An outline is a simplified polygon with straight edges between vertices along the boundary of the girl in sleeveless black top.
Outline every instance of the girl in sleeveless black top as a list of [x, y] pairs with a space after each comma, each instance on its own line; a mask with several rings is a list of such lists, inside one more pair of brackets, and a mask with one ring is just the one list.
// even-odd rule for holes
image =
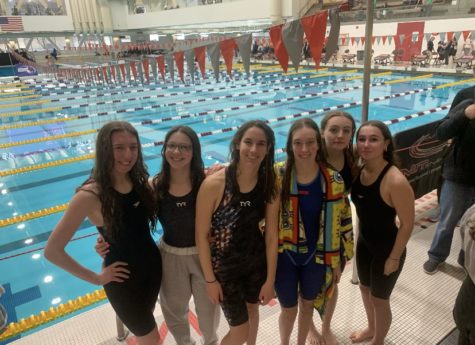
[[[406, 251], [405, 247], [410, 237], [414, 220], [414, 194], [411, 187], [401, 171], [394, 166], [392, 137], [388, 127], [380, 121], [369, 121], [362, 125], [356, 134], [357, 140], [357, 152], [364, 161], [364, 165], [357, 178], [353, 183], [351, 193], [353, 202], [360, 220], [360, 235], [358, 239], [356, 255], [358, 273], [360, 281], [360, 288], [368, 321], [368, 328], [354, 332], [349, 336], [353, 342], [359, 342], [370, 339], [372, 345], [383, 345], [391, 324], [391, 311], [389, 299], [392, 291], [403, 266]], [[399, 219], [399, 227], [395, 223], [396, 214]]]
[[[230, 146], [231, 161], [229, 167], [207, 177], [201, 186], [198, 194], [196, 216], [196, 238], [200, 261], [207, 284], [208, 297], [215, 304], [220, 303], [230, 327], [229, 331], [221, 341], [221, 345], [240, 344], [256, 345], [258, 322], [258, 303], [267, 304], [274, 296], [274, 285], [277, 254], [277, 223], [278, 205], [274, 166], [275, 139], [271, 128], [262, 121], [256, 120], [247, 122], [241, 126], [232, 139]], [[265, 230], [261, 233], [260, 222], [265, 219]], [[211, 246], [208, 240], [212, 237]]]
[[[156, 345], [160, 339], [153, 312], [160, 287], [161, 275], [161, 261], [160, 254], [152, 238], [150, 231], [156, 224], [156, 216], [152, 191], [148, 183], [148, 175], [143, 159], [138, 133], [131, 124], [121, 121], [113, 121], [104, 125], [99, 132], [96, 141], [96, 161], [90, 178], [78, 189], [65, 213], [48, 240], [45, 250], [45, 258], [80, 278], [94, 284], [103, 285], [112, 306], [122, 321], [137, 337], [138, 345]], [[86, 217], [95, 225], [110, 244], [109, 252], [106, 256], [102, 272], [97, 274], [82, 266], [66, 253], [65, 247]], [[154, 275], [150, 275], [150, 269], [154, 271]]]

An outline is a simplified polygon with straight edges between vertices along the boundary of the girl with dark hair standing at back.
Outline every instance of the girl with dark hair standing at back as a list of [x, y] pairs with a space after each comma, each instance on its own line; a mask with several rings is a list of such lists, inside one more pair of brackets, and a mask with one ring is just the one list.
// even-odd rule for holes
[[[356, 130], [356, 124], [351, 114], [338, 110], [329, 112], [321, 119], [322, 141], [322, 149], [323, 157], [328, 166], [339, 172], [344, 182], [345, 190], [345, 206], [342, 212], [341, 231], [346, 234], [347, 241], [343, 242], [340, 247], [341, 261], [341, 272], [342, 274], [348, 260], [352, 259], [354, 246], [352, 230], [352, 215], [350, 203], [348, 196], [350, 191], [353, 180], [357, 173], [357, 168], [355, 162], [353, 147], [353, 137]], [[327, 303], [323, 317], [322, 328], [322, 334], [319, 334], [313, 322], [311, 323], [309, 333], [309, 342], [313, 345], [337, 345], [339, 344], [331, 329], [331, 322], [335, 310], [338, 297], [338, 282], [336, 283], [333, 295]]]
[[[368, 327], [363, 330], [354, 332], [349, 336], [353, 343], [370, 340], [370, 345], [383, 345], [392, 321], [392, 316], [389, 299], [398, 277], [402, 269], [406, 255], [406, 246], [412, 231], [414, 220], [414, 193], [408, 181], [402, 173], [395, 165], [393, 155], [394, 147], [389, 129], [385, 124], [379, 121], [369, 121], [360, 126], [356, 134], [357, 151], [364, 163], [363, 167], [353, 184], [351, 194], [360, 222], [360, 229], [356, 253], [356, 260], [362, 298], [368, 321]], [[399, 221], [399, 226], [394, 222], [397, 214]]]
[[[244, 123], [235, 134], [230, 145], [230, 164], [227, 168], [207, 177], [200, 188], [198, 195], [196, 213], [196, 239], [200, 261], [207, 284], [208, 296], [214, 304], [220, 304], [230, 327], [229, 333], [222, 339], [221, 345], [240, 345], [245, 343], [255, 345], [258, 325], [258, 303], [266, 305], [274, 296], [274, 285], [277, 251], [277, 229], [278, 191], [275, 183], [274, 160], [275, 139], [272, 129], [262, 121], [257, 120]], [[265, 230], [261, 232], [260, 223], [265, 219]], [[210, 235], [214, 240], [210, 243], [208, 239]]]
[[[282, 185], [281, 206], [279, 216], [279, 250], [275, 289], [282, 308], [279, 320], [281, 345], [289, 344], [291, 332], [298, 312], [298, 326], [297, 345], [305, 344], [312, 318], [314, 303], [320, 314], [324, 313], [327, 302], [331, 299], [335, 284], [339, 281], [341, 273], [341, 258], [344, 246], [352, 250], [352, 228], [343, 229], [342, 224], [345, 202], [345, 186], [343, 180], [338, 172], [327, 166], [322, 156], [322, 145], [320, 132], [317, 125], [312, 119], [304, 118], [294, 122], [290, 128], [286, 146], [287, 158], [285, 166], [279, 169], [279, 180]], [[353, 253], [348, 253], [350, 258]]]
[[[156, 345], [160, 338], [153, 314], [154, 307], [159, 293], [161, 277], [161, 262], [160, 253], [151, 235], [151, 229], [155, 228], [156, 216], [153, 194], [148, 182], [148, 174], [143, 158], [138, 133], [131, 124], [121, 121], [115, 121], [105, 124], [99, 131], [96, 142], [96, 158], [91, 177], [78, 188], [67, 209], [48, 240], [45, 250], [45, 258], [74, 275], [93, 284], [103, 285], [110, 303], [121, 320], [137, 337], [139, 345]], [[103, 271], [99, 275], [82, 266], [66, 253], [65, 248], [81, 224], [86, 218], [97, 227], [102, 236], [110, 243], [110, 249], [105, 258]]]

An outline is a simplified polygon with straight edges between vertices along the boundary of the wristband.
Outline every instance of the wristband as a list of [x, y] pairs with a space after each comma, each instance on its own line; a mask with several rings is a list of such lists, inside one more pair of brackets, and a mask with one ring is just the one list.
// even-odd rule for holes
[[217, 279], [213, 279], [215, 280], [210, 281], [204, 280], [207, 282], [205, 283], [211, 284], [217, 282]]

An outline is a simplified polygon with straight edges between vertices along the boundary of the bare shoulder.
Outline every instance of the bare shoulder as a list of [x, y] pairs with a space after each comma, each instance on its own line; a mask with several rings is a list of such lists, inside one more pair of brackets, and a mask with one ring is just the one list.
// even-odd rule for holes
[[384, 178], [384, 183], [388, 185], [388, 187], [394, 188], [395, 187], [410, 186], [410, 185], [407, 179], [403, 173], [397, 167], [393, 166], [388, 170], [388, 171], [385, 177]]
[[207, 191], [218, 190], [222, 187], [224, 187], [225, 181], [225, 171], [224, 169], [206, 177], [202, 184], [200, 189]]

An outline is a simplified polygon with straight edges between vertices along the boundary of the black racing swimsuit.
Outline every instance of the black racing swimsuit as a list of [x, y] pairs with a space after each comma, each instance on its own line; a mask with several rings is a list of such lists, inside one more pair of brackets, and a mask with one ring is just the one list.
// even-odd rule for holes
[[97, 227], [100, 233], [110, 245], [109, 251], [103, 260], [106, 267], [117, 261], [128, 262], [127, 268], [130, 272], [129, 278], [122, 283], [111, 282], [103, 286], [110, 302], [119, 317], [129, 330], [137, 336], [143, 336], [151, 332], [156, 325], [153, 312], [159, 293], [162, 273], [160, 252], [151, 235], [145, 208], [141, 201], [138, 193], [133, 190], [127, 194], [123, 194], [116, 192], [122, 212], [122, 226], [115, 240], [109, 239], [103, 227]]

